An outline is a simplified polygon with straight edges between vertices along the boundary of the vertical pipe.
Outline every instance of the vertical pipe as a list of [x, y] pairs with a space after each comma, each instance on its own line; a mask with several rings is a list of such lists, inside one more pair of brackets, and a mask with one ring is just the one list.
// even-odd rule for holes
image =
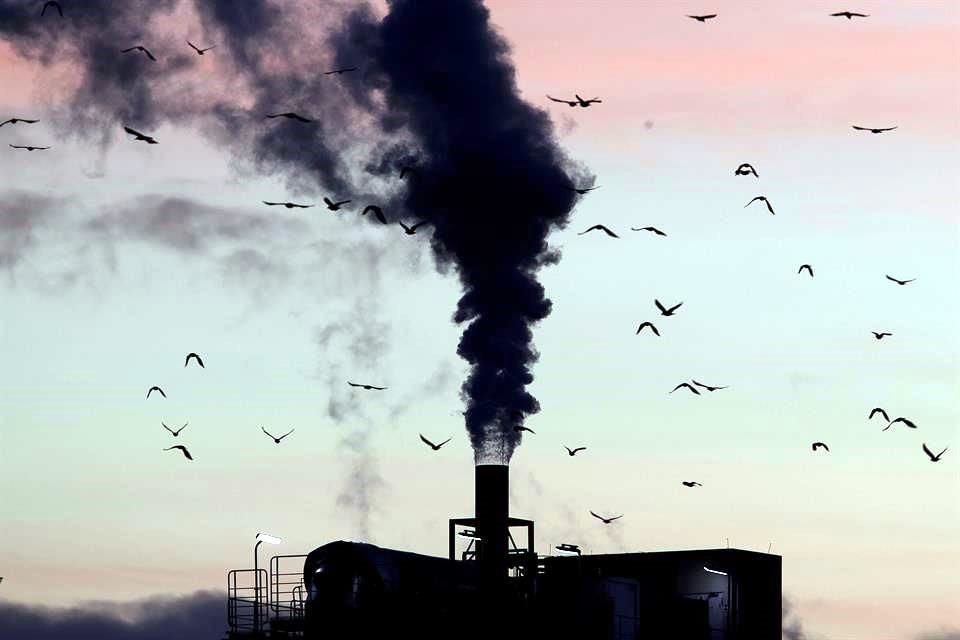
[[487, 588], [495, 589], [506, 581], [508, 564], [508, 536], [509, 466], [499, 464], [478, 464], [475, 468], [475, 516], [477, 524], [477, 533], [480, 538], [478, 558], [480, 563], [481, 578]]

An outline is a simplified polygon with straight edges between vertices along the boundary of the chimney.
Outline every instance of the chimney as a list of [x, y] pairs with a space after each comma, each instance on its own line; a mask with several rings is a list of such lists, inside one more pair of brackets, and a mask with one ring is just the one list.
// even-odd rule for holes
[[475, 469], [475, 510], [476, 532], [479, 538], [477, 558], [484, 587], [496, 588], [506, 582], [508, 567], [508, 534], [509, 466], [501, 464], [476, 464]]

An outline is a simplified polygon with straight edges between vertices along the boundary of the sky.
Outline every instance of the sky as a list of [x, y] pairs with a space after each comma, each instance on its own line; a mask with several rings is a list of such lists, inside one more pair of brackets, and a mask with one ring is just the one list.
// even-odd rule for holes
[[[548, 115], [562, 151], [600, 188], [578, 199], [569, 224], [548, 236], [563, 258], [538, 272], [553, 312], [532, 329], [538, 358], [529, 390], [541, 404], [511, 462], [511, 512], [537, 521], [538, 550], [571, 541], [594, 553], [732, 547], [783, 555], [783, 589], [808, 638], [874, 640], [950, 637], [960, 625], [960, 435], [957, 278], [960, 114], [960, 6], [941, 2], [863, 2], [848, 8], [822, 2], [637, 3], [490, 0], [490, 19], [510, 46], [520, 97]], [[16, 46], [0, 23], [0, 117], [37, 117], [41, 123], [0, 127], [0, 388], [0, 529], [0, 606], [21, 608], [122, 602], [222, 588], [226, 570], [250, 565], [255, 532], [268, 531], [285, 539], [277, 553], [301, 553], [338, 538], [444, 556], [447, 519], [472, 513], [474, 458], [461, 414], [460, 386], [470, 370], [456, 352], [462, 328], [451, 321], [462, 289], [454, 272], [437, 268], [427, 228], [410, 237], [356, 214], [266, 207], [261, 200], [315, 202], [341, 188], [244, 151], [255, 131], [229, 139], [190, 109], [223, 95], [248, 108], [262, 97], [236, 70], [240, 53], [186, 1], [172, 1], [147, 22], [157, 56], [183, 68], [158, 82], [150, 99], [178, 107], [147, 121], [159, 145], [136, 144], [91, 105], [118, 88], [84, 84], [83, 66]], [[333, 66], [337, 32], [302, 3], [290, 3], [317, 42], [293, 62], [263, 53], [263, 66], [292, 64], [309, 77]], [[369, 131], [340, 75], [313, 104], [276, 105], [355, 125], [348, 134]], [[345, 164], [359, 168], [377, 159], [377, 136], [354, 140], [330, 133]], [[916, 430], [866, 420], [873, 406], [914, 421]], [[691, 379], [729, 388], [697, 396], [671, 388]], [[548, 101], [575, 94], [604, 100], [584, 110]], [[603, 527], [589, 512], [625, 513], [615, 526]], [[384, 393], [351, 390], [348, 379], [389, 387]], [[682, 305], [674, 317], [660, 317], [653, 300]], [[185, 40], [218, 46], [199, 59], [186, 47]], [[871, 14], [864, 21], [828, 17], [845, 8]], [[419, 441], [420, 434], [450, 443], [434, 454]], [[322, 18], [343, 18], [352, 3], [336, 3]], [[206, 368], [183, 367], [187, 352], [201, 353]], [[753, 164], [760, 178], [733, 175], [741, 161]], [[777, 213], [744, 204], [766, 194]], [[634, 332], [645, 319], [655, 322], [662, 336]], [[899, 128], [881, 135], [852, 130], [853, 125]], [[610, 227], [620, 239], [582, 230], [596, 223]], [[27, 153], [6, 144], [52, 145], [52, 150]], [[294, 434], [276, 446], [260, 429]], [[920, 447], [950, 450], [934, 465]], [[163, 447], [187, 443], [195, 461]], [[810, 452], [812, 441], [828, 442], [830, 454]], [[683, 16], [717, 11], [704, 25]], [[188, 427], [174, 440], [160, 424]], [[629, 231], [651, 224], [668, 236]], [[156, 383], [169, 398], [144, 397]], [[496, 185], [489, 185], [490, 207], [499, 206]], [[571, 459], [562, 446], [589, 447]], [[898, 287], [886, 275], [915, 281]], [[811, 263], [815, 278], [796, 273]]]

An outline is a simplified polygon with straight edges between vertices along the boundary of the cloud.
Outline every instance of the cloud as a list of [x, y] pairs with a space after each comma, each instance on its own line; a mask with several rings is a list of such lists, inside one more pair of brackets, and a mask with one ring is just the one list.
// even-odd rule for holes
[[56, 222], [61, 216], [61, 208], [64, 203], [64, 199], [23, 191], [14, 190], [5, 192], [0, 200], [0, 269], [11, 269], [26, 257], [27, 253], [37, 245], [38, 232]]
[[783, 640], [805, 640], [806, 636], [803, 630], [801, 621], [792, 612], [793, 606], [790, 600], [785, 596], [783, 596], [781, 609], [782, 627], [782, 636]]
[[945, 628], [938, 631], [931, 631], [925, 632], [919, 635], [915, 636], [915, 640], [960, 640], [960, 628], [949, 629]]

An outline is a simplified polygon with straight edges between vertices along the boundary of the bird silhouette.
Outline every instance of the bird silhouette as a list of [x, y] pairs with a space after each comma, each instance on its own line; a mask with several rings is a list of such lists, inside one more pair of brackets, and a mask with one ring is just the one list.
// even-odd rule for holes
[[655, 305], [660, 311], [662, 316], [673, 316], [676, 310], [681, 306], [682, 306], [683, 302], [677, 304], [670, 308], [666, 308], [658, 301], [660, 300], [655, 299]]
[[893, 334], [889, 332], [877, 332], [873, 331], [875, 332], [871, 332], [875, 337], [877, 340], [881, 340], [883, 337], [888, 336], [892, 336]]
[[289, 209], [298, 208], [310, 208], [315, 205], [308, 205], [298, 204], [290, 202], [281, 202], [261, 201], [265, 204], [269, 206], [283, 206]]
[[29, 151], [42, 150], [47, 150], [52, 148], [48, 146], [42, 147], [22, 145], [17, 145], [9, 144], [10, 147], [14, 149], [21, 149]]
[[945, 448], [938, 454], [934, 455], [932, 451], [928, 448], [925, 442], [922, 446], [923, 450], [929, 457], [931, 462], [939, 462], [942, 456], [949, 448]]
[[304, 117], [297, 114], [293, 112], [284, 112], [286, 113], [270, 114], [264, 116], [268, 119], [271, 119], [281, 117], [295, 120], [304, 123], [310, 123], [314, 121]]
[[421, 440], [433, 449], [433, 451], [437, 451], [444, 445], [453, 438], [448, 438], [448, 439], [438, 444], [435, 444], [426, 438], [421, 434], [419, 434]]
[[888, 424], [882, 431], [886, 431], [892, 426], [897, 423], [901, 423], [908, 427], [912, 429], [916, 429], [917, 425], [909, 419], [902, 417], [897, 417]]
[[264, 427], [261, 427], [261, 430], [267, 435], [274, 440], [275, 444], [279, 444], [284, 438], [293, 433], [296, 429], [292, 429], [288, 432], [283, 435], [278, 437], [266, 431]]
[[188, 422], [183, 425], [183, 426], [176, 430], [172, 429], [163, 422], [162, 421], [161, 425], [175, 437], [177, 437], [181, 431], [187, 427]]
[[807, 270], [811, 278], [813, 277], [813, 272], [812, 267], [808, 264], [804, 264], [799, 267], [797, 274], [798, 273], [799, 274], [805, 269]]
[[531, 433], [535, 435], [535, 431], [527, 427], [523, 426], [516, 426], [515, 428], [514, 426], [514, 431], [518, 433], [526, 431]]
[[831, 17], [845, 17], [849, 20], [855, 17], [863, 17], [861, 18], [869, 17], [869, 14], [865, 14], [852, 12], [848, 11], [839, 12], [830, 14]]
[[348, 381], [348, 386], [354, 387], [361, 388], [365, 390], [386, 390], [386, 387], [381, 387], [365, 384], [361, 384], [355, 383]]
[[567, 188], [574, 191], [580, 195], [584, 195], [591, 191], [599, 188], [599, 185], [594, 186], [587, 188], [580, 188], [569, 186]]
[[403, 229], [406, 235], [414, 235], [417, 229], [427, 223], [422, 221], [414, 224], [412, 226], [408, 226], [402, 221], [398, 221], [398, 223]]
[[729, 388], [726, 386], [712, 386], [701, 383], [695, 380], [691, 380], [695, 385], [704, 389], [710, 392], [714, 392], [714, 391]]
[[387, 220], [382, 210], [379, 206], [373, 205], [369, 205], [362, 210], [362, 215], [366, 215], [369, 211], [384, 225], [388, 224]]
[[609, 236], [614, 238], [618, 238], [620, 237], [605, 226], [601, 224], [597, 224], [590, 227], [583, 232], [582, 232], [577, 235], [583, 235], [595, 230], [601, 230]]
[[343, 205], [351, 202], [351, 200], [344, 200], [335, 202], [324, 196], [323, 200], [329, 210], [334, 211], [338, 211], [341, 207]]
[[12, 124], [25, 123], [32, 124], [40, 121], [36, 119], [28, 119], [14, 117], [0, 123], [0, 127], [1, 127], [7, 124]]
[[342, 74], [346, 72], [355, 71], [358, 67], [349, 67], [336, 69], [330, 71], [324, 72], [324, 75], [338, 74]]
[[209, 47], [203, 48], [199, 48], [193, 44], [189, 41], [186, 41], [189, 46], [196, 51], [197, 54], [202, 56], [205, 52], [210, 50], [216, 47], [216, 44]]
[[696, 20], [699, 22], [704, 23], [709, 19], [713, 19], [713, 18], [717, 17], [717, 14], [708, 14], [706, 15], [687, 15], [686, 17]]
[[821, 442], [815, 442], [811, 444], [812, 450], [812, 451], [816, 452], [819, 448], [822, 448], [828, 452], [830, 451], [828, 446], [825, 443]]
[[646, 226], [648, 227], [636, 228], [631, 227], [631, 231], [647, 231], [652, 232], [659, 236], [664, 236], [668, 235], [655, 227], [651, 226]]
[[700, 483], [695, 481], [682, 481], [682, 484], [687, 487], [702, 486], [700, 487], [704, 486]]
[[615, 517], [605, 518], [597, 514], [591, 510], [589, 513], [594, 517], [600, 520], [605, 524], [609, 524], [614, 521], [618, 519], [623, 517], [623, 514]]
[[914, 279], [904, 280], [900, 280], [888, 275], [886, 275], [886, 279], [887, 279], [896, 283], [902, 286], [907, 284], [916, 280], [914, 277]]
[[696, 395], [700, 395], [700, 392], [693, 386], [685, 382], [678, 385], [670, 392], [671, 394], [677, 390], [682, 388], [686, 388]]
[[859, 131], [868, 131], [875, 134], [879, 134], [885, 132], [894, 130], [898, 128], [897, 126], [890, 127], [884, 128], [877, 128], [863, 127], [855, 125], [852, 125], [852, 128]]
[[764, 196], [756, 196], [743, 207], [746, 208], [751, 204], [756, 201], [760, 201], [764, 202], [769, 211], [772, 215], [776, 215], [768, 199]]
[[191, 352], [186, 356], [184, 366], [185, 368], [189, 363], [190, 359], [193, 358], [201, 368], [205, 368], [204, 364], [201, 358], [198, 354]]
[[48, 0], [43, 6], [41, 13], [42, 18], [45, 14], [47, 8], [52, 7], [56, 9], [62, 19], [64, 14], [60, 3], [54, 0]]
[[149, 388], [147, 393], [146, 398], [149, 398], [151, 394], [154, 390], [158, 391], [162, 397], [166, 398], [166, 395], [162, 389], [158, 386], [151, 386], [153, 387]]
[[654, 324], [648, 321], [645, 321], [638, 326], [637, 330], [635, 335], [638, 335], [643, 328], [649, 327], [655, 335], [660, 336], [660, 334], [658, 330]]
[[735, 171], [735, 175], [754, 175], [757, 179], [759, 176], [755, 169], [751, 164], [747, 163], [741, 163]]
[[594, 103], [602, 103], [602, 100], [595, 98], [588, 100], [583, 99], [579, 95], [575, 94], [575, 100], [567, 100], [554, 98], [548, 95], [547, 96], [549, 99], [555, 102], [564, 103], [571, 107], [581, 106], [585, 108], [590, 106]]
[[583, 446], [572, 449], [564, 445], [564, 447], [567, 451], [569, 456], [573, 457], [574, 456], [575, 456], [577, 452], [588, 449], [586, 448], [588, 447]]
[[165, 451], [169, 451], [175, 449], [180, 450], [187, 459], [192, 461], [193, 457], [188, 450], [184, 445], [175, 445], [168, 448], [162, 449]]
[[143, 141], [149, 144], [158, 144], [157, 140], [150, 136], [139, 132], [127, 126], [123, 126], [123, 129], [129, 134], [134, 136], [134, 141]]
[[884, 409], [877, 407], [872, 409], [867, 419], [871, 419], [878, 413], [882, 416], [885, 421], [890, 422], [889, 416], [887, 414]]
[[137, 45], [120, 51], [124, 53], [135, 51], [143, 52], [151, 61], [156, 61], [156, 59], [150, 51], [145, 47], [141, 45]]

